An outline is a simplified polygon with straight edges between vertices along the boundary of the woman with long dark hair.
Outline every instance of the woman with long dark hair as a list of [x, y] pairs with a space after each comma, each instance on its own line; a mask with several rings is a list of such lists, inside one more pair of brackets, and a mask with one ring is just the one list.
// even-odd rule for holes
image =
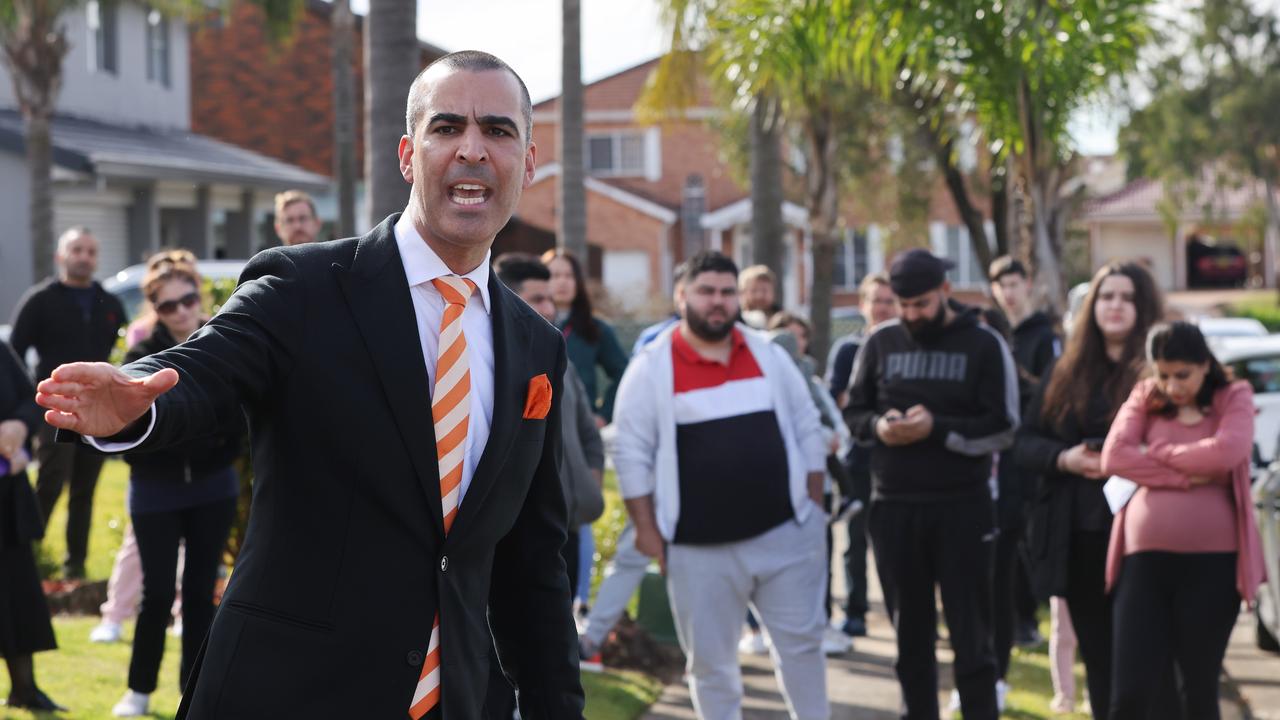
[[[124, 456], [130, 466], [129, 511], [136, 536], [143, 577], [141, 608], [137, 617], [128, 677], [128, 691], [112, 711], [116, 717], [148, 715], [150, 694], [155, 691], [175, 589], [177, 557], [180, 542], [185, 544], [185, 560], [182, 581], [182, 652], [179, 682], [185, 688], [199, 649], [212, 622], [214, 588], [224, 548], [234, 516], [239, 485], [232, 463], [238, 455], [244, 428], [240, 425], [219, 428], [217, 433], [173, 447]], [[170, 263], [151, 268], [143, 282], [144, 295], [158, 318], [150, 336], [130, 349], [124, 360], [131, 362], [179, 345], [199, 328], [203, 320], [198, 278], [189, 266]]]
[[22, 364], [7, 343], [0, 341], [0, 655], [4, 658], [11, 683], [6, 706], [41, 711], [64, 711], [36, 685], [33, 660], [33, 653], [57, 648], [56, 641], [31, 544], [43, 536], [44, 522], [26, 472], [26, 466], [31, 457], [31, 439], [42, 421], [42, 414], [35, 402], [35, 390]]
[[1177, 322], [1153, 328], [1146, 347], [1152, 377], [1139, 382], [1116, 416], [1102, 453], [1102, 470], [1137, 483], [1137, 489], [1115, 517], [1105, 576], [1114, 594], [1115, 653], [1110, 718], [1117, 720], [1147, 716], [1159, 698], [1159, 680], [1171, 658], [1177, 667], [1188, 717], [1209, 720], [1219, 717], [1218, 690], [1223, 658], [1242, 598], [1250, 603], [1265, 574], [1250, 489], [1250, 465], [1254, 431], [1253, 391], [1246, 381], [1231, 382], [1195, 324]]
[[[569, 359], [577, 369], [586, 388], [592, 405], [603, 424], [611, 421], [614, 397], [620, 380], [626, 368], [628, 356], [619, 343], [611, 325], [594, 314], [586, 283], [585, 274], [578, 258], [568, 252], [549, 250], [540, 258], [552, 273], [549, 289], [557, 308], [557, 326], [564, 332]], [[603, 388], [597, 380], [597, 367], [603, 370], [608, 380]]]
[[1028, 541], [1032, 586], [1042, 600], [1054, 595], [1066, 598], [1086, 669], [1088, 686], [1095, 719], [1105, 718], [1109, 706], [1112, 665], [1112, 604], [1105, 590], [1104, 572], [1112, 517], [1102, 490], [1101, 446], [1121, 405], [1144, 370], [1143, 337], [1162, 314], [1162, 299], [1149, 273], [1138, 264], [1112, 262], [1095, 273], [1061, 357], [1044, 373], [1046, 378], [1030, 402], [1013, 449], [1014, 463], [1040, 477], [1029, 520]]

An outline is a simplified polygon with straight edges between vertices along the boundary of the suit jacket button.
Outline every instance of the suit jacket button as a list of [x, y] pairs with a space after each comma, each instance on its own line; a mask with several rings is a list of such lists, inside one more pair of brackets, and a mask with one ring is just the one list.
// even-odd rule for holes
[[414, 667], [420, 667], [424, 661], [424, 657], [422, 652], [418, 650], [410, 650], [406, 656], [406, 661], [409, 666]]
[[449, 564], [449, 560], [447, 556], [442, 556], [440, 563], [440, 568], [441, 572], [446, 572], [448, 568]]

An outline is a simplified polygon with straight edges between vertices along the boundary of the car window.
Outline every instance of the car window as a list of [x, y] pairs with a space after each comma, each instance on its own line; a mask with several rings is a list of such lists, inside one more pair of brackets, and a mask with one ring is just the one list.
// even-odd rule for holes
[[1235, 379], [1248, 380], [1255, 393], [1273, 393], [1280, 392], [1280, 356], [1268, 356], [1266, 357], [1250, 358], [1230, 363], [1230, 368]]

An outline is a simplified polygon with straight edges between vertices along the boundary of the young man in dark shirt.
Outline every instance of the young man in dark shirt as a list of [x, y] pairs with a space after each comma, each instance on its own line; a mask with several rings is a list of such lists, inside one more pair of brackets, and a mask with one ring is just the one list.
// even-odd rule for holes
[[[854, 445], [844, 459], [845, 468], [856, 492], [845, 502], [862, 502], [862, 511], [851, 514], [847, 522], [849, 541], [844, 557], [846, 589], [845, 619], [840, 629], [851, 637], [865, 636], [867, 632], [865, 616], [869, 609], [867, 590], [867, 508], [870, 504], [871, 488], [868, 447]], [[830, 352], [827, 367], [827, 382], [832, 396], [842, 409], [847, 405], [849, 384], [855, 357], [864, 340], [880, 325], [898, 316], [897, 302], [884, 272], [867, 275], [859, 285], [860, 309], [866, 324], [862, 332], [846, 336], [837, 341]]]
[[1016, 375], [1008, 348], [994, 332], [979, 323], [974, 310], [949, 302], [950, 286], [944, 274], [954, 265], [918, 248], [900, 254], [891, 265], [890, 282], [901, 308], [900, 320], [886, 322], [867, 339], [856, 359], [845, 415], [856, 441], [871, 447], [870, 463], [873, 489], [869, 528], [886, 602], [896, 630], [898, 650], [897, 671], [909, 720], [939, 717], [935, 653], [936, 627], [935, 585], [940, 588], [955, 659], [955, 678], [966, 720], [996, 720], [996, 668], [991, 635], [992, 553], [996, 532], [990, 484], [992, 453], [1010, 446], [1019, 417]]
[[[98, 242], [86, 227], [73, 227], [60, 235], [55, 256], [58, 275], [30, 288], [20, 301], [12, 323], [11, 343], [20, 358], [25, 358], [29, 349], [35, 348], [39, 356], [36, 381], [44, 380], [58, 365], [79, 361], [106, 361], [114, 346], [120, 329], [127, 321], [122, 304], [93, 279], [98, 263]], [[102, 457], [82, 443], [54, 443], [52, 427], [41, 423], [36, 454], [40, 466], [37, 481], [37, 496], [46, 522], [64, 486], [69, 485], [68, 516], [66, 535], [67, 553], [62, 567], [66, 578], [83, 578], [95, 487], [102, 464]]]

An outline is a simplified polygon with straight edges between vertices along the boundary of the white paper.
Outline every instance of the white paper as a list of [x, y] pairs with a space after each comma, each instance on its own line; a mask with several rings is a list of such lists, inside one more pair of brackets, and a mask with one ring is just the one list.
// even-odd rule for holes
[[1132, 497], [1139, 487], [1137, 483], [1128, 479], [1118, 476], [1111, 476], [1104, 485], [1103, 492], [1113, 515], [1119, 512]]

